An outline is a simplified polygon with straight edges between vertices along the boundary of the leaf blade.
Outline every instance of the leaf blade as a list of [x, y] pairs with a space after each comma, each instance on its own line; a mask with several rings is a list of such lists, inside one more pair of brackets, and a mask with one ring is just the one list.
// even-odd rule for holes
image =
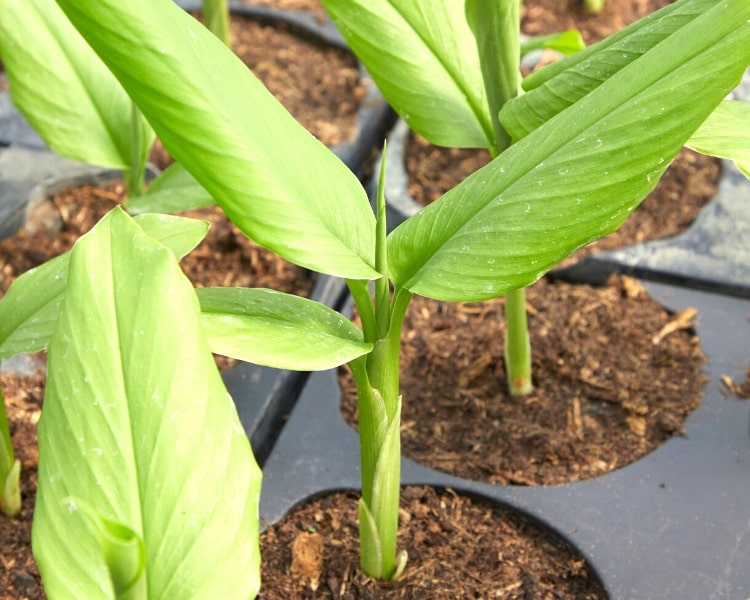
[[365, 191], [356, 177], [335, 155], [297, 123], [237, 57], [200, 23], [169, 0], [156, 0], [138, 5], [111, 0], [92, 3], [58, 0], [65, 13], [107, 64], [153, 126], [166, 149], [203, 185], [233, 222], [251, 239], [294, 263], [324, 273], [358, 279], [377, 278], [373, 263], [374, 218]]
[[420, 294], [444, 300], [464, 301], [490, 298], [529, 284], [572, 251], [616, 228], [656, 184], [661, 174], [689, 136], [737, 83], [750, 60], [750, 6], [730, 0], [706, 11], [662, 42], [660, 51], [647, 53], [529, 135], [396, 230], [388, 240], [393, 283]]
[[33, 548], [48, 591], [81, 598], [111, 598], [113, 591], [93, 527], [76, 511], [70, 512], [60, 499], [81, 496], [103, 518], [125, 525], [141, 538], [146, 548], [148, 597], [248, 598], [258, 591], [259, 562], [257, 517], [260, 474], [233, 405], [224, 388], [199, 324], [199, 307], [191, 287], [178, 268], [172, 253], [146, 235], [118, 208], [92, 232], [78, 242], [72, 253], [66, 298], [50, 345], [48, 386], [40, 428], [39, 490], [33, 528]]
[[[23, 2], [0, 0], [0, 50], [9, 79], [14, 103], [53, 150], [61, 155], [88, 163], [106, 167], [125, 169], [131, 164], [131, 102], [122, 87], [76, 31], [53, 0], [30, 0]], [[155, 136], [141, 117], [139, 123], [148, 146]]]
[[429, 0], [324, 0], [323, 4], [350, 46], [365, 65], [384, 96], [410, 127], [435, 144], [456, 147], [488, 147], [493, 137], [493, 131], [473, 37], [463, 14], [463, 2], [436, 2]]
[[267, 289], [227, 288], [203, 288], [196, 291], [201, 304], [202, 322], [213, 352], [254, 363], [275, 368], [308, 371], [323, 370], [339, 366], [367, 353], [372, 349], [372, 345], [364, 342], [360, 330], [336, 311], [320, 303], [304, 298]]

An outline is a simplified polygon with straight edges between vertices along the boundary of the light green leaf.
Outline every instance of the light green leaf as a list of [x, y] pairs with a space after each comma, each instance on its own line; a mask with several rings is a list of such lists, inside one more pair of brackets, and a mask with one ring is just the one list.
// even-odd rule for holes
[[350, 321], [326, 305], [304, 298], [267, 289], [225, 288], [204, 288], [196, 290], [201, 306], [202, 314], [201, 319], [213, 352], [266, 366], [303, 371], [330, 369], [350, 361], [369, 352], [373, 346], [362, 341], [362, 332]]
[[704, 11], [652, 49], [642, 54], [569, 108], [557, 115], [395, 230], [389, 238], [391, 276], [395, 285], [425, 296], [452, 301], [482, 300], [528, 285], [577, 248], [617, 228], [657, 183], [665, 168], [687, 140], [741, 78], [750, 60], [750, 4], [744, 0], [727, 0]]
[[130, 528], [145, 544], [147, 598], [246, 599], [256, 595], [259, 585], [258, 511], [260, 473], [233, 404], [212, 359], [202, 328], [198, 300], [171, 252], [148, 236], [118, 207], [91, 232], [78, 241], [71, 254], [66, 295], [49, 348], [47, 389], [44, 410], [39, 425], [39, 486], [32, 533], [32, 547], [49, 598], [114, 599], [114, 588], [100, 547], [96, 528], [78, 511], [62, 503], [65, 498], [82, 498], [103, 518]]
[[687, 142], [687, 145], [698, 152], [734, 161], [739, 169], [746, 177], [750, 179], [750, 103], [742, 101], [724, 101], [713, 112]]
[[[10, 84], [13, 102], [53, 151], [64, 156], [100, 166], [125, 169], [131, 165], [131, 102], [124, 90], [101, 61], [76, 31], [53, 0], [0, 0], [0, 51]], [[141, 117], [139, 123], [148, 148], [155, 135]]]
[[[31, 353], [45, 349], [52, 333], [66, 288], [69, 257], [69, 253], [65, 253], [23, 274], [14, 282], [0, 301], [0, 360], [22, 353]], [[171, 249], [178, 259], [190, 252], [204, 237], [208, 229], [208, 222], [167, 215], [148, 214], [135, 217], [138, 223], [145, 232]]]
[[201, 24], [170, 0], [152, 0], [144, 2], [57, 0], [70, 19], [108, 65], [153, 126], [168, 152], [200, 182], [234, 223], [250, 238], [294, 263], [320, 272], [357, 279], [370, 279], [379, 276], [374, 267], [374, 219], [365, 190], [350, 169], [300, 125], [293, 118], [236, 56]]
[[[516, 141], [520, 139], [563, 110], [575, 103], [615, 74], [629, 65], [636, 64], [643, 69], [647, 62], [639, 59], [646, 53], [660, 53], [657, 46], [677, 31], [688, 25], [712, 7], [718, 5], [718, 0], [684, 0], [670, 5], [590, 47], [536, 72], [524, 79], [523, 84], [528, 92], [504, 106], [500, 114], [501, 123]], [[691, 43], [684, 48], [679, 49], [680, 56], [688, 57], [701, 51], [705, 45]], [[621, 80], [623, 85], [627, 87], [627, 80]]]
[[492, 143], [493, 133], [475, 42], [465, 18], [463, 1], [437, 2], [433, 0], [323, 0], [323, 4], [346, 40], [370, 73], [383, 95], [410, 127], [435, 144], [453, 147], [488, 147]]
[[214, 205], [215, 201], [211, 196], [180, 163], [173, 163], [158, 177], [150, 184], [146, 192], [142, 195], [129, 198], [125, 203], [125, 207], [130, 214], [153, 213], [175, 213]]
[[580, 51], [586, 47], [582, 37], [580, 31], [572, 29], [563, 32], [547, 35], [534, 36], [527, 39], [521, 43], [521, 55], [524, 55], [532, 51], [540, 49], [548, 49], [557, 51], [565, 55], [570, 55]]

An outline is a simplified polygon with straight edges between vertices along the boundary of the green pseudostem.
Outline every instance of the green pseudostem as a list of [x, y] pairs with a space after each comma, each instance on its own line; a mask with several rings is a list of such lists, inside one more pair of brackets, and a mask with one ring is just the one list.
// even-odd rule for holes
[[[397, 553], [398, 508], [400, 492], [400, 429], [401, 397], [399, 391], [400, 340], [403, 320], [412, 295], [406, 289], [396, 289], [391, 300], [389, 281], [385, 275], [375, 281], [374, 306], [365, 281], [348, 281], [362, 321], [364, 340], [373, 344], [374, 348], [372, 352], [349, 363], [356, 385], [358, 397], [362, 483], [362, 494], [359, 510], [360, 526], [361, 566], [364, 572], [374, 578], [390, 580], [398, 579], [406, 566], [407, 556], [405, 551]], [[385, 202], [383, 190], [385, 157], [384, 149], [378, 192], [376, 248], [376, 269], [381, 273], [387, 273]]]
[[[483, 80], [487, 95], [495, 139], [488, 149], [493, 159], [510, 146], [512, 139], [499, 122], [499, 112], [505, 103], [519, 95], [521, 81], [518, 58], [520, 54], [520, 26], [519, 3], [515, 0], [466, 0], [466, 16], [476, 40]], [[525, 288], [520, 288], [505, 295], [506, 332], [505, 341], [505, 361], [508, 387], [511, 395], [526, 395], [533, 390], [531, 371], [531, 353], [525, 304], [526, 300]]]

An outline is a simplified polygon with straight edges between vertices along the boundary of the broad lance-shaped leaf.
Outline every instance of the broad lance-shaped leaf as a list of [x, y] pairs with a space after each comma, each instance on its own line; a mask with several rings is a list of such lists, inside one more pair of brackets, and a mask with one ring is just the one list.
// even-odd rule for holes
[[[124, 169], [131, 165], [131, 101], [116, 79], [77, 32], [53, 0], [0, 0], [0, 52], [10, 83], [13, 102], [53, 151], [64, 156], [100, 166]], [[138, 119], [147, 148], [154, 134], [144, 120]]]
[[121, 82], [156, 131], [168, 151], [201, 183], [236, 225], [253, 240], [293, 262], [317, 271], [354, 279], [378, 278], [374, 265], [374, 217], [365, 192], [357, 178], [337, 157], [296, 122], [237, 57], [202, 25], [170, 0], [152, 0], [144, 2], [57, 0], [64, 11]]
[[[23, 274], [14, 282], [0, 301], [0, 360], [22, 353], [31, 353], [45, 349], [52, 334], [66, 287], [70, 253], [65, 253]], [[136, 216], [135, 220], [145, 232], [172, 250], [178, 260], [190, 252], [204, 237], [208, 229], [208, 222], [169, 215], [148, 214]]]
[[201, 305], [202, 315], [201, 319], [213, 352], [262, 365], [285, 369], [309, 371], [329, 369], [348, 362], [369, 352], [373, 345], [363, 341], [362, 332], [350, 321], [334, 310], [320, 303], [304, 298], [267, 289], [227, 288], [205, 288], [196, 290]]
[[[619, 32], [578, 53], [533, 73], [523, 81], [523, 87], [529, 91], [505, 105], [500, 113], [501, 123], [516, 141], [520, 139], [560, 112], [576, 102], [623, 68], [636, 61], [644, 54], [653, 50], [664, 40], [711, 8], [719, 4], [719, 0], [682, 0], [666, 7], [640, 20]], [[692, 43], [687, 47], [680, 50], [682, 56], [691, 53]], [[703, 46], [695, 43], [695, 50], [699, 52]]]
[[698, 152], [734, 161], [739, 169], [746, 177], [750, 179], [750, 102], [729, 100], [721, 103], [688, 141], [687, 145]]
[[685, 142], [737, 83], [750, 61], [750, 1], [730, 0], [717, 3], [608, 79], [576, 103], [544, 124], [421, 212], [398, 227], [389, 238], [390, 273], [395, 285], [425, 296], [452, 301], [484, 300], [529, 284], [577, 248], [615, 229], [656, 185], [661, 174]]
[[180, 270], [173, 253], [144, 233], [120, 208], [114, 210], [91, 232], [78, 241], [71, 254], [66, 296], [48, 351], [48, 377], [44, 411], [39, 424], [39, 486], [32, 533], [32, 545], [48, 598], [114, 599], [113, 584], [102, 551], [97, 527], [68, 501], [79, 497], [101, 518], [131, 530], [145, 546], [145, 598], [244, 599], [255, 597], [259, 584], [258, 505], [261, 477], [245, 434], [213, 360], [200, 323], [200, 309], [192, 287]]
[[474, 39], [466, 21], [463, 1], [437, 2], [433, 0], [323, 0], [324, 5], [347, 42], [367, 68], [384, 96], [410, 127], [434, 143], [452, 147], [489, 147], [493, 138], [493, 131]]

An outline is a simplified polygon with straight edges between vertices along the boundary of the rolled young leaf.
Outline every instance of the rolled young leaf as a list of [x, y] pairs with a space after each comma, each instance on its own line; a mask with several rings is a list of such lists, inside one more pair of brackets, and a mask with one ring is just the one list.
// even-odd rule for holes
[[39, 485], [32, 532], [32, 545], [48, 598], [114, 599], [114, 587], [100, 545], [98, 529], [64, 499], [82, 498], [100, 517], [128, 528], [144, 543], [146, 562], [144, 576], [147, 598], [244, 599], [254, 597], [259, 588], [258, 510], [260, 473], [233, 404], [224, 387], [200, 325], [200, 309], [192, 287], [180, 270], [172, 252], [146, 234], [118, 207], [91, 232], [79, 240], [72, 251], [65, 298], [48, 351], [48, 382], [39, 429]]
[[489, 147], [494, 136], [473, 36], [466, 21], [463, 2], [426, 0], [323, 0], [324, 5], [347, 42], [367, 68], [383, 95], [411, 128], [436, 144], [454, 147]]
[[529, 284], [577, 248], [615, 229], [656, 185], [662, 173], [685, 142], [738, 82], [750, 61], [750, 4], [744, 0], [720, 1], [631, 62], [563, 112], [552, 118], [421, 212], [398, 227], [389, 238], [391, 276], [395, 285], [425, 296], [452, 301], [471, 301], [495, 297]]
[[224, 44], [171, 0], [142, 2], [57, 0], [64, 11], [121, 82], [156, 131], [168, 152], [200, 182], [234, 223], [250, 238], [294, 263], [323, 273], [356, 279], [370, 279], [379, 276], [374, 267], [374, 217], [364, 189], [350, 169], [297, 122]]
[[372, 349], [372, 344], [363, 342], [362, 333], [354, 324], [339, 313], [323, 304], [304, 298], [267, 289], [227, 288], [204, 288], [196, 290], [201, 305], [202, 315], [201, 320], [213, 352], [265, 366], [304, 371], [329, 369], [341, 365], [367, 353]]
[[[65, 292], [70, 254], [66, 252], [23, 274], [14, 282], [0, 301], [0, 360], [22, 353], [33, 353], [46, 348], [53, 330]], [[138, 215], [135, 220], [145, 232], [172, 250], [178, 260], [190, 252], [204, 237], [208, 229], [208, 222], [161, 214]]]
[[[100, 166], [123, 169], [130, 168], [132, 159], [131, 140], [131, 101], [116, 79], [74, 28], [53, 0], [0, 0], [0, 53], [9, 80], [13, 102], [52, 150], [64, 156]], [[155, 134], [140, 116], [138, 122], [147, 149]], [[144, 154], [140, 159], [144, 165], [147, 159]]]

